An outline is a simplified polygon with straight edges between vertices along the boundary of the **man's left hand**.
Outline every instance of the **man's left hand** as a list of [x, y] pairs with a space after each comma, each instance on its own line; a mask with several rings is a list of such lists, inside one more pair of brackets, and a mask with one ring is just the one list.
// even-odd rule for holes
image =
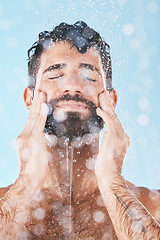
[[112, 178], [114, 174], [121, 174], [123, 162], [128, 148], [130, 143], [130, 140], [128, 136], [125, 132], [115, 112], [115, 105], [114, 101], [109, 94], [113, 94], [108, 91], [103, 91], [99, 96], [100, 108], [97, 108], [97, 113], [104, 121], [105, 122], [107, 131], [104, 134], [102, 143], [96, 162], [96, 176], [108, 176], [108, 178]]

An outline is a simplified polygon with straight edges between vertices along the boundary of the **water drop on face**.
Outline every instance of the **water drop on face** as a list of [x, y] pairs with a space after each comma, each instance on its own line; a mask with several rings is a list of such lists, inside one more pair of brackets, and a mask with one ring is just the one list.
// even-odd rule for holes
[[104, 213], [101, 211], [95, 211], [93, 214], [93, 219], [96, 221], [94, 222], [101, 223], [104, 221]]
[[53, 148], [57, 145], [57, 141], [58, 141], [57, 137], [54, 135], [45, 134], [45, 138], [46, 136], [48, 146]]
[[66, 120], [67, 118], [67, 113], [59, 109], [55, 109], [57, 110], [54, 110], [53, 114], [54, 118], [57, 122], [62, 122]]
[[81, 137], [77, 137], [79, 138], [75, 138], [73, 141], [73, 147], [76, 148], [81, 148], [83, 145], [83, 141]]
[[33, 215], [37, 220], [44, 219], [46, 215], [46, 211], [42, 208], [38, 208], [33, 211]]
[[95, 169], [95, 165], [96, 161], [94, 158], [90, 158], [86, 160], [86, 167], [90, 170], [94, 170]]
[[83, 143], [87, 145], [91, 145], [94, 139], [94, 137], [90, 134], [85, 134], [83, 137]]
[[25, 212], [18, 212], [15, 217], [15, 221], [18, 223], [26, 223], [28, 219], [29, 214], [26, 210]]

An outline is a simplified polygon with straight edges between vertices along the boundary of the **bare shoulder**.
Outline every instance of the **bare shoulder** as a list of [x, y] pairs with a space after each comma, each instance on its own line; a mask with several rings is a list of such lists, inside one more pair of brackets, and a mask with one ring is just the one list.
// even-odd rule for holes
[[145, 187], [141, 187], [131, 186], [130, 189], [138, 199], [146, 208], [156, 220], [160, 223], [160, 190], [152, 190]]
[[5, 194], [11, 187], [12, 185], [7, 186], [9, 187], [0, 188], [0, 198], [2, 198]]

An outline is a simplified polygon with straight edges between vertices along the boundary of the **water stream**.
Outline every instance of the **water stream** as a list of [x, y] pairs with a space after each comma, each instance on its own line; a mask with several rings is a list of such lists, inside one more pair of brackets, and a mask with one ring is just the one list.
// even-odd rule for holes
[[67, 195], [69, 204], [68, 207], [68, 233], [67, 231], [68, 239], [66, 240], [71, 240], [72, 238], [73, 231], [72, 222], [72, 184], [73, 168], [73, 162], [74, 148], [72, 142], [70, 147], [69, 145], [69, 142], [67, 139], [66, 144], [66, 161], [67, 167], [66, 165], [67, 173], [67, 183], [66, 181], [67, 189]]

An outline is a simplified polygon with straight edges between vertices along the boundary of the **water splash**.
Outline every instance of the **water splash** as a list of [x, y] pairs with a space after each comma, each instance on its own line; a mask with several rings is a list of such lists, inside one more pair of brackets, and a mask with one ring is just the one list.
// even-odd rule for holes
[[67, 195], [69, 203], [68, 206], [68, 231], [67, 236], [68, 234], [68, 240], [69, 240], [73, 237], [70, 236], [73, 234], [72, 219], [72, 183], [73, 169], [74, 153], [74, 146], [72, 142], [70, 146], [69, 144], [69, 140], [66, 140], [66, 155], [67, 171]]

